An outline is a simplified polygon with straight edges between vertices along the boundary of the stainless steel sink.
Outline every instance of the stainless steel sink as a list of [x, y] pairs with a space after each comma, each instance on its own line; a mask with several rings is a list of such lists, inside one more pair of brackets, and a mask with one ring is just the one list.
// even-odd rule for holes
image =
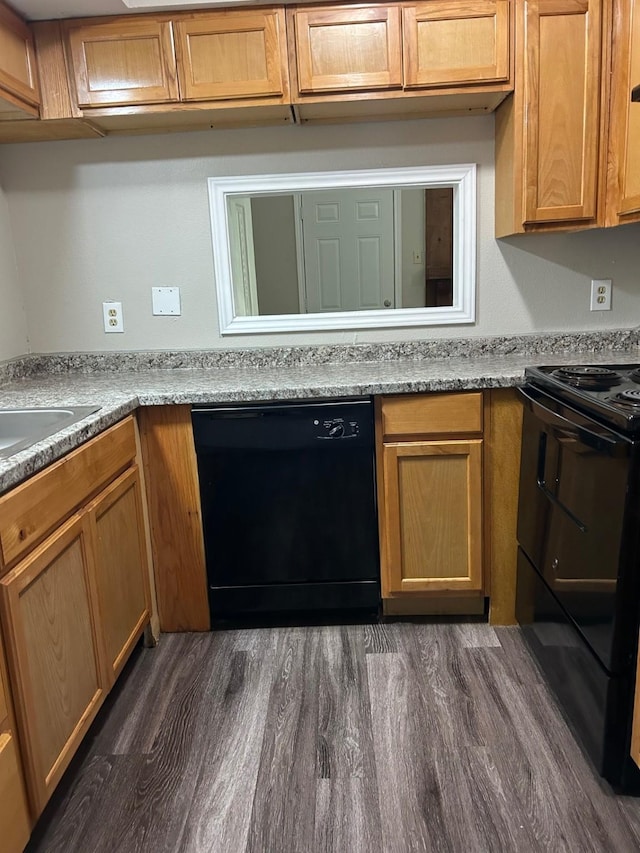
[[83, 406], [79, 407], [57, 408], [0, 409], [0, 458], [6, 458], [65, 428], [98, 410], [97, 406]]

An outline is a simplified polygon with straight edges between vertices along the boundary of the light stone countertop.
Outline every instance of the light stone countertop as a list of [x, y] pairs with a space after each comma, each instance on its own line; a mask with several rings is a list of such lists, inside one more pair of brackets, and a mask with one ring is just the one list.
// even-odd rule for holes
[[450, 391], [512, 387], [523, 383], [525, 367], [534, 364], [619, 364], [640, 362], [640, 350], [635, 346], [615, 351], [494, 355], [338, 363], [312, 364], [293, 366], [250, 366], [80, 372], [60, 372], [53, 375], [36, 375], [6, 381], [0, 385], [0, 408], [93, 405], [102, 407], [96, 413], [13, 456], [0, 460], [0, 494], [113, 424], [140, 406], [160, 405], [253, 402], [290, 399], [336, 398], [382, 394]]

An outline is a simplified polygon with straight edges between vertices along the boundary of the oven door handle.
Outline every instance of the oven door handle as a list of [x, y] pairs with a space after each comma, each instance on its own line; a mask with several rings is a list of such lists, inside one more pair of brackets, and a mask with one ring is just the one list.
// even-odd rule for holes
[[[588, 428], [581, 423], [575, 423], [564, 417], [548, 409], [534, 396], [535, 391], [530, 387], [525, 388], [519, 388], [519, 393], [524, 399], [526, 404], [532, 411], [535, 417], [556, 431], [585, 445], [598, 452], [614, 456], [628, 455], [629, 443], [623, 437], [607, 431], [604, 427], [595, 431]], [[576, 413], [579, 418], [584, 417]]]

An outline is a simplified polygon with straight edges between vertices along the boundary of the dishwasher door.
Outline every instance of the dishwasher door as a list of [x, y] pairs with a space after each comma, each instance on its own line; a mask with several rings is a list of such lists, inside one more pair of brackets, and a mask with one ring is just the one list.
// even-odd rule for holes
[[379, 599], [379, 567], [375, 480], [373, 412], [370, 399], [353, 401], [204, 408], [193, 409], [194, 434], [198, 461], [211, 617], [257, 612], [361, 609], [377, 610]]

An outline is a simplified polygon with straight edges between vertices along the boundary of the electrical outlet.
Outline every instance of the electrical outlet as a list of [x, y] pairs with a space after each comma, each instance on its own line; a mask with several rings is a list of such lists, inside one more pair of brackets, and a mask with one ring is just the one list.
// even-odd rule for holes
[[105, 333], [120, 333], [124, 332], [123, 321], [122, 302], [103, 302], [103, 311], [104, 329]]
[[591, 281], [591, 289], [590, 310], [594, 311], [611, 310], [612, 280], [608, 279], [602, 280], [594, 280]]

